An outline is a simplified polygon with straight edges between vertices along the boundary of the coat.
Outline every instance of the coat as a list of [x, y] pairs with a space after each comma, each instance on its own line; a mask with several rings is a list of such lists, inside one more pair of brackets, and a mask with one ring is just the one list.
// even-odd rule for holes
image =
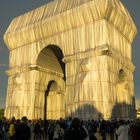
[[21, 123], [17, 126], [19, 127], [14, 128], [16, 129], [15, 137], [15, 140], [29, 140], [31, 135], [29, 126], [25, 123]]
[[129, 127], [126, 125], [121, 125], [116, 131], [117, 136], [118, 134], [118, 140], [129, 140], [129, 133], [128, 135], [129, 131]]
[[87, 135], [83, 127], [78, 127], [80, 128], [72, 128], [66, 131], [68, 132], [65, 133], [64, 140], [84, 140], [87, 136]]

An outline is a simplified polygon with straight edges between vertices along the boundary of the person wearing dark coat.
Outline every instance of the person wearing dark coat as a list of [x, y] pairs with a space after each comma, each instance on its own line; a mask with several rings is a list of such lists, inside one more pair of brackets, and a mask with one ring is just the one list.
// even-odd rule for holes
[[106, 121], [104, 120], [103, 119], [100, 125], [100, 131], [102, 138], [102, 140], [106, 140], [106, 129], [107, 125], [106, 127]]
[[27, 124], [27, 117], [23, 116], [25, 117], [22, 117], [21, 122], [15, 129], [15, 140], [29, 140], [31, 136], [30, 129], [30, 128]]
[[87, 135], [84, 129], [81, 124], [80, 120], [78, 118], [74, 118], [72, 121], [70, 128], [67, 130], [66, 131], [64, 138], [64, 140], [84, 140], [87, 136]]

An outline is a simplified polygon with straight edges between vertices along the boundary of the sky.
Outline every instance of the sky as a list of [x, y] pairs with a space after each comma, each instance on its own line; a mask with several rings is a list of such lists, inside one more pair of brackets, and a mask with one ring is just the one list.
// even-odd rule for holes
[[[5, 72], [8, 68], [9, 58], [9, 53], [8, 49], [4, 43], [3, 40], [3, 36], [7, 29], [9, 25], [13, 18], [31, 10], [38, 7], [48, 3], [49, 2], [53, 0], [0, 0], [0, 108], [3, 108], [5, 105], [6, 96], [7, 92], [7, 79], [8, 79], [5, 73]], [[134, 83], [135, 91], [134, 89], [136, 99], [140, 99], [140, 76], [139, 78], [140, 72], [140, 47], [139, 49], [140, 41], [140, 7], [140, 0], [121, 0], [122, 2], [128, 10], [133, 20], [136, 25], [138, 32], [138, 33], [132, 45], [132, 54], [133, 62], [136, 67], [134, 74]]]

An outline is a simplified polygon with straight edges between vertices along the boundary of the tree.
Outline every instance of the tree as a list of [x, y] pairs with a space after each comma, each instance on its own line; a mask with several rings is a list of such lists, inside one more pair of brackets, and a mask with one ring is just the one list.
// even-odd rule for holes
[[0, 120], [3, 116], [4, 118], [4, 109], [0, 109]]

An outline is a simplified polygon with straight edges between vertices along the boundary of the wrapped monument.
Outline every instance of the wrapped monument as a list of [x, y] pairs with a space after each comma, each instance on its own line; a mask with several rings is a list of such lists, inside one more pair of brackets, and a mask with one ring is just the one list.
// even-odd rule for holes
[[55, 0], [50, 3], [22, 15], [13, 19], [4, 36], [4, 40], [9, 49], [9, 68], [6, 72], [8, 76], [8, 84], [6, 104], [5, 115], [8, 119], [13, 116], [20, 119], [22, 116], [26, 116], [31, 119], [43, 118], [52, 119], [58, 119], [61, 117], [65, 118], [70, 116], [75, 117], [79, 117], [82, 119], [92, 119], [105, 118], [103, 119], [118, 118], [133, 119], [135, 116], [134, 95], [133, 72], [135, 68], [132, 62], [132, 56], [131, 45], [137, 32], [136, 27], [131, 18], [126, 8], [122, 4], [120, 0]]

